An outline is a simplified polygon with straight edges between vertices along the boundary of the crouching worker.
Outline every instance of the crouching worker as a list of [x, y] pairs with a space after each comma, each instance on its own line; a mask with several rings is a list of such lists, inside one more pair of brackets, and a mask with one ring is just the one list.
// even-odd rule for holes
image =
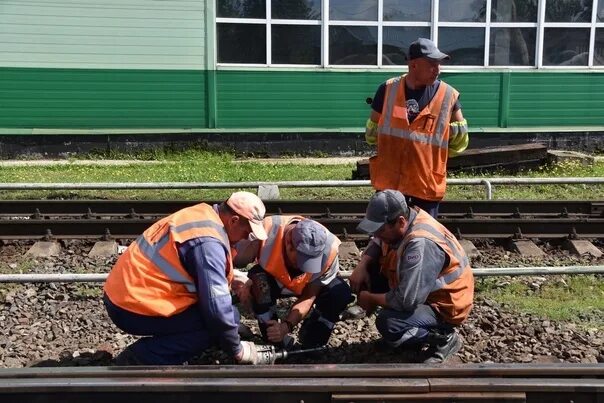
[[[258, 320], [263, 339], [288, 349], [292, 349], [294, 340], [291, 334], [299, 323], [302, 323], [298, 336], [298, 341], [302, 348], [311, 348], [326, 344], [341, 313], [353, 299], [350, 288], [346, 282], [338, 276], [339, 265], [338, 256], [340, 240], [323, 226], [315, 221], [298, 216], [281, 216], [277, 215], [263, 219], [268, 238], [264, 241], [254, 242], [245, 247], [245, 252], [239, 257], [248, 256], [246, 263], [255, 260], [258, 264], [251, 268], [248, 274], [250, 281], [253, 311]], [[287, 315], [282, 319], [278, 319], [276, 313], [276, 303], [278, 298], [298, 296]]]
[[266, 208], [256, 195], [246, 192], [235, 192], [223, 203], [213, 206], [203, 203], [188, 207], [158, 221], [149, 228], [121, 255], [109, 275], [104, 287], [104, 304], [113, 323], [124, 332], [143, 337], [127, 347], [114, 361], [119, 365], [158, 365], [181, 364], [217, 343], [239, 363], [257, 363], [255, 344], [240, 340], [238, 333], [239, 314], [232, 304], [230, 287], [233, 276], [231, 245], [253, 234], [257, 239], [267, 239], [262, 222]]
[[379, 306], [383, 307], [376, 319], [376, 326], [387, 344], [393, 347], [403, 346], [409, 348], [415, 360], [431, 363], [441, 363], [462, 347], [462, 340], [455, 330], [467, 317], [473, 305], [474, 280], [467, 256], [456, 238], [442, 225], [421, 209], [408, 207], [404, 197], [399, 191], [385, 190], [376, 193], [370, 200], [365, 216], [357, 229], [374, 236], [350, 278], [351, 286], [358, 296], [358, 304], [370, 314]]

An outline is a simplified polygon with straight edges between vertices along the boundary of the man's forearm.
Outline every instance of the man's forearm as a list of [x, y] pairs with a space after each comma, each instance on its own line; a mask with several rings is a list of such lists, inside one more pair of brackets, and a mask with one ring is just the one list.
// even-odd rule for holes
[[302, 294], [299, 299], [295, 302], [286, 317], [286, 321], [290, 324], [291, 327], [295, 327], [299, 323], [307, 316], [311, 309], [315, 301], [316, 297], [319, 293], [321, 287], [320, 283], [318, 284], [311, 283], [306, 286]]

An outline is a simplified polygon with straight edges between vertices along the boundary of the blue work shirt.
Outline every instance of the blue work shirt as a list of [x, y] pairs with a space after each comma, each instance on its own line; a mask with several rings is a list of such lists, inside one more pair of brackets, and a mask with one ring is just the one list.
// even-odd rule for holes
[[198, 237], [178, 245], [178, 251], [182, 265], [194, 279], [197, 287], [198, 301], [199, 307], [209, 332], [218, 340], [223, 350], [234, 355], [240, 352], [240, 338], [238, 333], [239, 315], [233, 305], [226, 274], [227, 253], [224, 246], [217, 239], [210, 237]]

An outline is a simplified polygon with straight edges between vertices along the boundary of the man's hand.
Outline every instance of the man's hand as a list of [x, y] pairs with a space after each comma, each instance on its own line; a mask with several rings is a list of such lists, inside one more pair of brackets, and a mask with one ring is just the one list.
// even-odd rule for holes
[[276, 356], [274, 347], [269, 345], [256, 345], [252, 342], [240, 341], [241, 349], [239, 353], [234, 357], [236, 362], [239, 364], [266, 365], [273, 364], [275, 360]]
[[373, 294], [367, 291], [361, 291], [357, 299], [357, 304], [363, 308], [367, 313], [368, 316], [374, 312], [378, 305], [376, 300]]
[[365, 265], [359, 264], [354, 270], [352, 274], [350, 275], [349, 280], [352, 291], [357, 294], [364, 289], [370, 289], [370, 277]]
[[267, 323], [267, 337], [270, 342], [275, 343], [279, 343], [283, 341], [285, 337], [289, 332], [289, 325], [285, 322], [280, 322], [273, 320], [269, 320]]

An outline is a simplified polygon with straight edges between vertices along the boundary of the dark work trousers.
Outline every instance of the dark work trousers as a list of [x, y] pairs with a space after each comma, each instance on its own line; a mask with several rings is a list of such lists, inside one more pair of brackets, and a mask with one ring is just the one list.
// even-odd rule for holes
[[109, 317], [118, 328], [127, 333], [139, 336], [149, 336], [141, 338], [126, 348], [134, 355], [141, 364], [150, 365], [178, 365], [201, 353], [212, 345], [218, 343], [212, 337], [206, 327], [196, 303], [182, 312], [169, 317], [152, 316], [142, 315], [125, 310], [112, 303], [105, 294], [103, 300]]
[[[452, 329], [451, 325], [441, 320], [440, 316], [428, 305], [424, 304], [420, 304], [413, 311], [399, 311], [387, 308], [380, 310], [376, 318], [376, 327], [388, 345], [395, 347], [403, 345], [410, 345], [421, 344], [427, 341], [428, 337], [433, 331], [448, 332]], [[368, 268], [370, 276], [371, 287], [370, 291], [374, 293], [385, 293], [389, 291], [388, 281], [380, 272], [378, 264], [374, 264]]]
[[418, 207], [430, 214], [433, 218], [437, 219], [439, 212], [439, 207], [440, 201], [430, 201], [418, 198], [412, 196], [404, 195], [408, 205], [413, 207], [414, 206]]
[[[339, 316], [354, 299], [349, 285], [339, 277], [335, 277], [330, 283], [322, 287], [310, 314], [302, 323], [298, 336], [299, 341], [304, 349], [321, 346], [327, 343]], [[278, 299], [294, 296], [283, 292], [277, 281], [260, 266], [256, 265], [249, 271], [248, 276], [253, 282], [252, 291], [254, 298], [253, 309], [257, 318], [273, 310]], [[266, 283], [258, 288], [258, 282]], [[277, 319], [275, 314], [272, 319]], [[257, 291], [260, 287], [262, 292]]]

